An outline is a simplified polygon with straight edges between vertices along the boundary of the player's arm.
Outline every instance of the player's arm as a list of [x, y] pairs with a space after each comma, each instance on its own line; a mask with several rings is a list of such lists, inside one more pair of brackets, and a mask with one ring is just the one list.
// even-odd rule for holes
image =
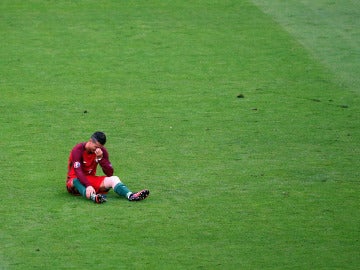
[[99, 148], [102, 151], [97, 150], [96, 149], [95, 154], [97, 154], [97, 161], [100, 166], [101, 166], [102, 170], [107, 177], [112, 176], [114, 171], [111, 163], [109, 160], [109, 155], [106, 149], [104, 148], [101, 149]]

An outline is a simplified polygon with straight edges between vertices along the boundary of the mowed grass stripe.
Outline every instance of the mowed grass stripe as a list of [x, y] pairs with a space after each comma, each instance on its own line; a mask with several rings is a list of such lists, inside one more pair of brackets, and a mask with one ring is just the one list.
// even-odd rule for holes
[[252, 0], [258, 7], [273, 18], [296, 39], [308, 49], [311, 54], [335, 74], [334, 78], [339, 85], [352, 90], [359, 95], [360, 61], [360, 34], [359, 36], [360, 23], [357, 18], [360, 16], [360, 5], [359, 1], [346, 0], [338, 1], [319, 0], [315, 1], [272, 1]]

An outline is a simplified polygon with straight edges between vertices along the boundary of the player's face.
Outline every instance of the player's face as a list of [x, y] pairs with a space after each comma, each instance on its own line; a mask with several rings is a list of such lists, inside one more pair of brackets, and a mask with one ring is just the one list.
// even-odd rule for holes
[[94, 153], [97, 148], [101, 148], [102, 146], [98, 141], [91, 139], [90, 139], [87, 145], [87, 150], [92, 153]]

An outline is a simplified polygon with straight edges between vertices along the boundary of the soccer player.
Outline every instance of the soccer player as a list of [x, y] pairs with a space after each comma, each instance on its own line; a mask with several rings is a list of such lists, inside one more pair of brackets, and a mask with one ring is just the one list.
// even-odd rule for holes
[[[72, 150], [68, 162], [68, 169], [66, 185], [68, 192], [75, 195], [81, 194], [84, 197], [97, 203], [101, 203], [106, 202], [106, 197], [102, 194], [106, 194], [111, 188], [119, 195], [125, 197], [130, 201], [139, 201], [145, 199], [149, 194], [149, 190], [145, 189], [135, 193], [131, 192], [121, 181], [118, 176], [113, 175], [114, 170], [110, 161], [109, 160], [109, 154], [104, 146], [106, 142], [106, 135], [102, 132], [96, 131], [87, 142], [79, 143]], [[99, 164], [105, 176], [96, 176], [96, 172]]]

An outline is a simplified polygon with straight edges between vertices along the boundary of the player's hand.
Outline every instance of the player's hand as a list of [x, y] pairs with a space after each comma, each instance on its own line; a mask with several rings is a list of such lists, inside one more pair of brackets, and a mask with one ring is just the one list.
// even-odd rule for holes
[[96, 157], [99, 161], [103, 156], [103, 150], [102, 152], [101, 148], [97, 148], [95, 151]]
[[89, 200], [91, 195], [91, 194], [95, 193], [95, 189], [91, 186], [88, 186], [86, 189], [86, 196]]

